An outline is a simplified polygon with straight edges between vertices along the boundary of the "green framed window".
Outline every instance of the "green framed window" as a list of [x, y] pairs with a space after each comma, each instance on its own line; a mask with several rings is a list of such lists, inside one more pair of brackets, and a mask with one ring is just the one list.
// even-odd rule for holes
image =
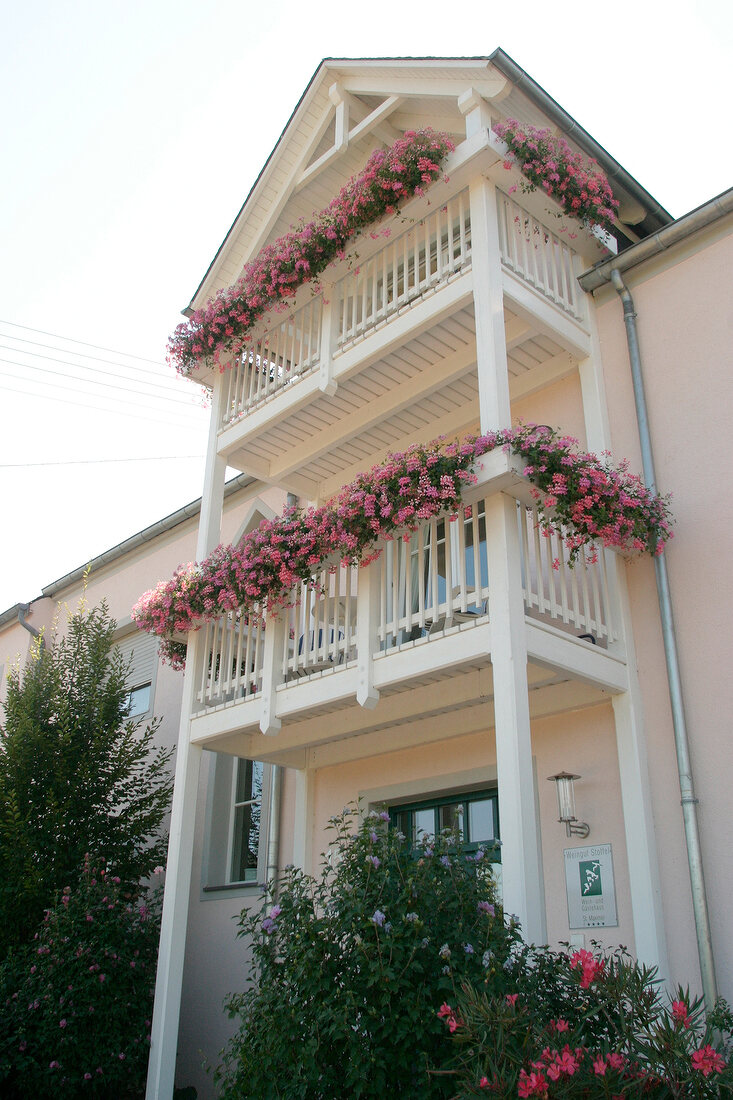
[[433, 836], [445, 829], [458, 829], [462, 838], [462, 849], [469, 853], [481, 847], [485, 849], [488, 857], [492, 862], [500, 863], [500, 828], [497, 789], [488, 789], [413, 802], [389, 807], [390, 822], [405, 835], [414, 846], [423, 838]]

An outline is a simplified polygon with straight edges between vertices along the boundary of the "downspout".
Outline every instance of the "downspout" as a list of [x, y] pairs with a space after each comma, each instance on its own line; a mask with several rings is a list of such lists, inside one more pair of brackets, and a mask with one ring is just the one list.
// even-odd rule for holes
[[[268, 895], [270, 900], [274, 900], [277, 895], [277, 885], [276, 880], [279, 868], [280, 815], [282, 791], [282, 767], [273, 764], [271, 779], [266, 874], [266, 882], [268, 886]], [[271, 881], [273, 886], [269, 888]]]
[[18, 622], [35, 638], [39, 639], [39, 648], [43, 649], [45, 644], [42, 632], [27, 622], [25, 617], [31, 609], [31, 603], [18, 604]]
[[[707, 898], [706, 894], [695, 796], [684, 707], [684, 703], [665, 553], [655, 556], [656, 580], [667, 671], [690, 880], [703, 994], [707, 1011], [713, 1010], [717, 998], [717, 990]], [[656, 493], [656, 480], [636, 323], [636, 314], [633, 299], [617, 268], [610, 271], [610, 279], [622, 302], [639, 432], [644, 480], [649, 490]]]

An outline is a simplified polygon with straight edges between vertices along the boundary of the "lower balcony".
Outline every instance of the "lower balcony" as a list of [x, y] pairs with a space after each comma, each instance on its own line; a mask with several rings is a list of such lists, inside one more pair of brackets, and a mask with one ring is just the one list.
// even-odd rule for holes
[[[561, 536], [545, 531], [516, 461], [500, 451], [481, 459], [478, 483], [467, 492], [460, 516], [434, 518], [383, 546], [377, 559], [362, 568], [324, 567], [291, 591], [289, 606], [270, 622], [244, 622], [239, 610], [226, 613], [200, 630], [195, 643], [196, 694], [191, 739], [208, 748], [290, 763], [293, 750], [349, 736], [346, 727], [360, 733], [390, 725], [394, 704], [387, 705], [390, 697], [421, 688], [433, 700], [430, 713], [456, 691], [443, 682], [461, 680], [468, 688], [475, 679], [483, 702], [492, 695], [492, 556], [497, 552], [496, 535], [489, 518], [498, 493], [511, 501], [512, 522], [503, 551], [518, 559], [517, 609], [522, 607], [530, 691], [567, 686], [544, 695], [584, 705], [595, 695], [625, 690], [626, 675], [613, 556], [601, 547], [585, 548], [572, 568]], [[332, 712], [343, 712], [337, 720], [311, 721]]]

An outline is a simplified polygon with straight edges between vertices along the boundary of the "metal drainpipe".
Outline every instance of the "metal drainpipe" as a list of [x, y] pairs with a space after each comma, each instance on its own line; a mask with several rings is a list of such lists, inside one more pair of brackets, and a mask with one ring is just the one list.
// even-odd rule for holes
[[27, 622], [25, 617], [31, 609], [31, 603], [18, 604], [18, 620], [21, 625], [36, 638], [39, 639], [39, 646], [42, 650], [45, 646], [45, 642], [42, 632]]
[[[674, 623], [665, 554], [655, 556], [655, 570], [668, 679], [687, 852], [703, 994], [707, 1010], [711, 1012], [717, 999], [717, 990], [707, 898], [705, 886], [695, 797]], [[656, 480], [636, 323], [636, 314], [633, 299], [618, 270], [614, 268], [610, 273], [611, 282], [622, 300], [636, 409], [645, 483], [652, 492], [656, 492]]]
[[[280, 816], [282, 785], [282, 768], [277, 765], [273, 765], [271, 780], [271, 789], [269, 815], [266, 879], [267, 884], [276, 879], [279, 868], [279, 850]], [[275, 885], [268, 893], [271, 901], [277, 897], [277, 886]]]
[[[268, 885], [276, 879], [279, 869], [280, 818], [282, 794], [282, 768], [277, 765], [273, 765], [271, 780], [271, 789], [269, 813], [266, 876], [266, 881]], [[297, 506], [299, 499], [297, 495], [288, 492], [286, 499], [287, 507], [291, 508]], [[269, 900], [274, 900], [277, 895], [277, 883], [268, 892]]]

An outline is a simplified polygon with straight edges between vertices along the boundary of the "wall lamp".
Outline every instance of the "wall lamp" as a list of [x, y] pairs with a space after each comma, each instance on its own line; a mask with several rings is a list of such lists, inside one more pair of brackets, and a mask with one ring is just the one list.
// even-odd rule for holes
[[555, 783], [558, 803], [559, 821], [565, 823], [567, 836], [578, 836], [586, 839], [591, 829], [587, 823], [579, 822], [575, 814], [574, 781], [581, 778], [581, 776], [563, 771], [547, 778]]

